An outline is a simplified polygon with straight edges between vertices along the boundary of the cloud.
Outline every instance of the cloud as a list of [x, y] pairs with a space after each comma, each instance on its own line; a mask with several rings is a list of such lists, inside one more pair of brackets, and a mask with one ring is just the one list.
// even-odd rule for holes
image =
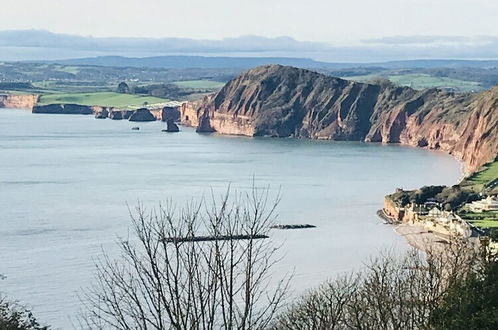
[[179, 55], [242, 56], [268, 56], [307, 57], [323, 61], [350, 62], [371, 62], [392, 60], [449, 58], [456, 59], [498, 59], [498, 37], [490, 36], [467, 37], [461, 36], [395, 36], [364, 40], [352, 46], [338, 46], [317, 42], [300, 41], [287, 36], [272, 38], [248, 35], [236, 38], [227, 38], [219, 40], [209, 40], [182, 38], [100, 38], [53, 33], [45, 30], [12, 30], [8, 31], [0, 31], [0, 60], [47, 60], [105, 55], [138, 56]]
[[200, 40], [183, 38], [99, 38], [59, 34], [43, 30], [13, 30], [9, 31], [0, 31], [0, 47], [32, 47], [55, 48], [71, 48], [77, 50], [112, 51], [127, 51], [146, 50], [150, 52], [235, 52], [243, 51], [248, 52], [275, 51], [295, 51], [309, 49], [320, 49], [327, 46], [319, 43], [297, 41], [290, 37], [283, 37], [271, 38], [256, 36], [244, 36], [237, 38], [227, 38], [220, 40]]

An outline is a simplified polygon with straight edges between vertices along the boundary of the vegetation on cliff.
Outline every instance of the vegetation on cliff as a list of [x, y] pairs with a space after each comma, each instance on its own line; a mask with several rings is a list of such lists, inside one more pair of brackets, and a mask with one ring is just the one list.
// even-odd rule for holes
[[429, 322], [430, 328], [444, 330], [467, 329], [498, 329], [498, 262], [491, 262], [486, 264], [477, 272], [470, 272], [468, 277], [461, 281], [455, 281], [448, 289], [441, 302], [431, 314]]
[[463, 204], [478, 199], [477, 194], [471, 190], [463, 188], [459, 185], [455, 185], [450, 187], [444, 186], [427, 186], [414, 190], [402, 190], [400, 189], [394, 193], [387, 196], [392, 200], [400, 207], [404, 207], [411, 204], [422, 205], [428, 202], [432, 202], [437, 203], [443, 207], [447, 211], [455, 210]]
[[310, 291], [288, 307], [276, 320], [271, 329], [276, 330], [328, 329], [495, 329], [498, 323], [496, 317], [496, 307], [498, 303], [496, 280], [498, 269], [497, 262], [472, 249], [460, 240], [449, 243], [445, 251], [429, 251], [426, 257], [412, 251], [401, 257], [385, 254], [370, 261], [363, 270], [325, 283], [321, 286]]

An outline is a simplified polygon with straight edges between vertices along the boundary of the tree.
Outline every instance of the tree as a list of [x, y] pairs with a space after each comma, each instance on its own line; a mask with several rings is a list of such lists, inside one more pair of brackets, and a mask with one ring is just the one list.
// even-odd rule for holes
[[395, 87], [395, 84], [386, 77], [379, 76], [375, 76], [373, 77], [366, 82], [373, 85], [378, 85], [384, 88], [393, 87]]
[[125, 82], [121, 82], [118, 84], [117, 91], [119, 93], [129, 93], [130, 91], [130, 89], [127, 83]]
[[431, 314], [439, 306], [449, 287], [462, 281], [477, 269], [481, 269], [482, 263], [481, 255], [469, 243], [462, 241], [449, 242], [445, 251], [428, 251], [426, 255], [414, 250], [410, 251], [402, 258], [389, 253], [371, 260], [362, 271], [327, 282], [317, 289], [311, 291], [292, 305], [272, 323], [271, 330], [280, 330], [363, 329], [421, 329], [427, 326]]
[[41, 326], [34, 316], [32, 312], [21, 306], [15, 303], [9, 301], [4, 297], [0, 295], [0, 329], [5, 330], [48, 330], [49, 326]]
[[267, 326], [280, 306], [288, 285], [288, 280], [270, 281], [271, 270], [276, 261], [276, 248], [265, 237], [273, 220], [278, 197], [273, 204], [268, 202], [268, 189], [262, 192], [254, 188], [252, 192], [232, 199], [228, 192], [218, 203], [214, 197], [211, 203], [191, 204], [177, 211], [171, 202], [152, 211], [146, 211], [142, 206], [138, 206], [132, 218], [133, 237], [119, 242], [122, 257], [115, 260], [106, 255], [96, 266], [96, 282], [83, 297], [86, 308], [82, 321], [90, 329], [261, 329]]
[[498, 329], [498, 262], [492, 262], [485, 267], [484, 271], [470, 274], [468, 278], [463, 281], [455, 283], [448, 291], [440, 305], [432, 312], [430, 323], [431, 328], [436, 329]]

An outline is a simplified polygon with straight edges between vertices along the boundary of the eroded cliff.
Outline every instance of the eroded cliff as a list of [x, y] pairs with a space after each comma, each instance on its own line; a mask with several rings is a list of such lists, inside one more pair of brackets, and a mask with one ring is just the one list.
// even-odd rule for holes
[[153, 121], [158, 120], [167, 121], [168, 119], [172, 119], [176, 121], [180, 120], [180, 107], [174, 107], [170, 106], [150, 109], [138, 109], [134, 110], [122, 109], [114, 107], [94, 106], [74, 104], [49, 104], [45, 105], [37, 105], [33, 106], [32, 112], [35, 113], [60, 114], [75, 114], [88, 115], [93, 114], [96, 118], [103, 119], [108, 118], [118, 120], [126, 119], [132, 121]]
[[199, 102], [185, 105], [182, 109], [182, 123], [198, 127], [198, 131], [215, 131], [220, 133], [253, 136], [293, 137], [319, 139], [350, 140], [391, 143], [398, 143], [446, 151], [463, 160], [471, 171], [495, 158], [498, 150], [497, 118], [498, 96], [498, 87], [481, 94], [455, 94], [434, 89], [419, 91], [406, 87], [364, 84], [326, 76], [312, 71], [276, 65], [254, 68], [231, 81], [216, 94], [205, 98]]
[[4, 107], [7, 108], [15, 108], [26, 109], [30, 110], [35, 106], [39, 99], [39, 95], [33, 94], [0, 94], [0, 108]]

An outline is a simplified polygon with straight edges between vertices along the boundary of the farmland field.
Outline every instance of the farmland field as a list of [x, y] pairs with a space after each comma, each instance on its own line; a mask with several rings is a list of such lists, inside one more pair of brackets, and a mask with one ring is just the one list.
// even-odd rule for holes
[[[498, 179], [498, 160], [489, 164], [486, 164], [481, 171], [475, 173], [469, 177], [463, 180], [460, 185], [468, 188], [472, 188], [475, 191], [482, 191], [487, 185], [491, 184], [494, 180]], [[495, 187], [490, 187], [491, 191], [495, 189]]]
[[225, 85], [225, 83], [216, 81], [206, 80], [190, 80], [186, 81], [180, 81], [174, 82], [174, 84], [180, 87], [186, 88], [201, 89], [219, 89]]
[[[434, 88], [450, 88], [462, 92], [480, 91], [484, 89], [478, 82], [461, 80], [444, 77], [437, 77], [426, 74], [402, 74], [400, 75], [390, 75], [385, 77], [395, 84], [398, 85], [411, 87], [415, 89]], [[343, 78], [345, 79], [363, 82], [367, 82], [379, 75], [371, 74], [373, 75], [351, 76]]]
[[163, 103], [168, 101], [167, 99], [157, 98], [158, 97], [136, 95], [115, 93], [113, 92], [98, 92], [96, 93], [71, 93], [49, 94], [43, 95], [40, 100], [39, 104], [68, 104], [68, 103], [84, 105], [97, 105], [111, 107], [137, 107], [141, 106], [146, 102], [150, 105]]
[[484, 229], [498, 228], [498, 220], [476, 220], [474, 221], [468, 221], [468, 222], [477, 227]]

